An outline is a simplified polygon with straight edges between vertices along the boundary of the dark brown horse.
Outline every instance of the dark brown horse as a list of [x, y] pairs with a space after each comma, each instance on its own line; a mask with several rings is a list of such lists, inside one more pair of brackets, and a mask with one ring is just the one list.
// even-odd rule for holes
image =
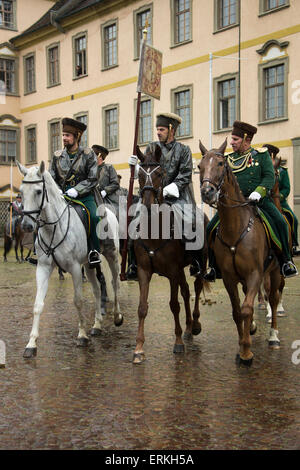
[[[137, 154], [142, 163], [139, 172], [139, 182], [143, 207], [145, 208], [148, 227], [147, 235], [143, 235], [133, 242], [137, 261], [140, 296], [138, 311], [139, 323], [133, 362], [137, 364], [143, 362], [145, 358], [143, 347], [145, 339], [144, 332], [144, 324], [148, 309], [148, 300], [149, 286], [153, 273], [157, 273], [169, 279], [171, 292], [169, 305], [174, 317], [176, 338], [173, 353], [184, 353], [184, 344], [182, 338], [182, 330], [179, 319], [180, 305], [178, 299], [179, 286], [184, 302], [186, 317], [186, 327], [184, 339], [192, 339], [192, 335], [198, 335], [201, 331], [199, 303], [199, 299], [204, 283], [201, 277], [195, 278], [194, 286], [195, 290], [195, 304], [193, 314], [191, 316], [189, 287], [186, 279], [184, 269], [191, 261], [187, 259], [183, 242], [170, 235], [167, 239], [163, 236], [162, 223], [162, 212], [159, 213], [157, 227], [151, 226], [150, 212], [155, 204], [157, 209], [163, 204], [163, 183], [164, 173], [160, 164], [161, 150], [158, 144], [153, 151], [144, 155], [139, 148]], [[204, 244], [202, 262], [203, 273], [206, 268], [207, 248]], [[153, 238], [151, 229], [157, 229], [157, 237]], [[144, 222], [140, 218], [140, 225]]]
[[[28, 246], [24, 242], [24, 238], [25, 234], [21, 227], [21, 225], [18, 221], [15, 226], [15, 232], [13, 237], [10, 236], [9, 229], [9, 225], [6, 223], [4, 227], [4, 262], [7, 262], [7, 255], [11, 249], [14, 241], [14, 246], [16, 258], [16, 262], [24, 262], [24, 258], [23, 254], [24, 250], [24, 246]], [[26, 260], [30, 256], [31, 252], [31, 247], [25, 259]], [[21, 260], [19, 257], [18, 251], [20, 247], [20, 252]]]
[[[255, 332], [253, 321], [253, 307], [255, 298], [264, 278], [271, 280], [265, 286], [268, 291], [269, 299], [272, 310], [272, 321], [269, 342], [270, 347], [278, 348], [280, 343], [278, 337], [276, 312], [277, 308], [281, 278], [278, 262], [274, 257], [270, 259], [267, 267], [264, 265], [270, 254], [266, 235], [263, 226], [252, 205], [246, 200], [241, 191], [236, 178], [229, 166], [224, 154], [227, 143], [227, 138], [218, 150], [214, 149], [209, 151], [200, 143], [200, 149], [203, 157], [199, 166], [200, 174], [201, 193], [203, 201], [210, 205], [217, 205], [220, 222], [213, 246], [217, 263], [222, 275], [223, 282], [231, 300], [233, 317], [236, 324], [239, 338], [239, 350], [238, 361], [247, 365], [251, 365], [253, 356], [251, 349], [251, 333]], [[241, 307], [238, 289], [238, 283], [242, 284], [245, 297]]]

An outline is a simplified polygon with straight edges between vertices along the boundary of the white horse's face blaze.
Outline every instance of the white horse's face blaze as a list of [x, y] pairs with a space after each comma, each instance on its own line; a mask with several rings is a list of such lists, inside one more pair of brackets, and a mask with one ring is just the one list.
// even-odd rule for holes
[[217, 188], [222, 178], [222, 175], [224, 171], [224, 166], [225, 162], [223, 157], [217, 155], [212, 152], [208, 152], [203, 158], [199, 166], [200, 171], [201, 191], [201, 195], [204, 202], [208, 204], [213, 204], [217, 202], [217, 194], [218, 190]]

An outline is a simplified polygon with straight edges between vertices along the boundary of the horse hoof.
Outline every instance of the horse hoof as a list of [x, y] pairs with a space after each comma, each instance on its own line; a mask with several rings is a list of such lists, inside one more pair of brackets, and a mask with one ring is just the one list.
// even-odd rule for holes
[[87, 347], [89, 342], [88, 338], [82, 337], [77, 339], [77, 347]]
[[249, 359], [245, 359], [241, 358], [239, 354], [237, 354], [236, 357], [236, 364], [239, 366], [251, 367], [253, 362], [253, 357]]
[[265, 310], [266, 308], [266, 304], [263, 302], [262, 302], [258, 304], [258, 309], [261, 310]]
[[34, 348], [25, 348], [25, 350], [23, 354], [23, 358], [29, 359], [35, 357], [37, 354], [37, 349], [36, 347]]
[[251, 325], [250, 331], [250, 335], [254, 335], [256, 333], [257, 329], [257, 325], [255, 324], [253, 325]]
[[134, 353], [133, 356], [133, 364], [140, 364], [144, 362], [145, 360], [145, 356], [144, 352], [140, 352], [138, 353]]
[[114, 323], [116, 327], [117, 326], [118, 327], [122, 325], [124, 320], [123, 317], [123, 315], [120, 316], [122, 317], [117, 320], [115, 319]]
[[280, 341], [278, 340], [279, 341], [275, 340], [271, 340], [270, 342], [269, 340], [269, 348], [276, 350], [274, 349], [280, 349]]
[[175, 344], [173, 349], [173, 353], [177, 354], [178, 353], [184, 353], [184, 345], [182, 344]]
[[183, 336], [183, 339], [186, 341], [192, 341], [193, 337], [193, 335], [191, 333], [187, 332], [185, 332]]
[[100, 336], [101, 334], [101, 329], [97, 328], [92, 328], [90, 334], [93, 336]]
[[195, 335], [195, 336], [200, 334], [202, 330], [201, 324], [198, 325], [200, 326], [193, 327], [192, 330], [192, 334]]

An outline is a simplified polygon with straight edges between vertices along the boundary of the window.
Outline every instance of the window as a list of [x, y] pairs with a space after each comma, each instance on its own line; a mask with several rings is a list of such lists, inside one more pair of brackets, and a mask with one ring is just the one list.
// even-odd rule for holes
[[11, 29], [16, 29], [16, 21], [15, 4], [15, 0], [0, 0], [0, 28]]
[[48, 122], [49, 147], [49, 151], [50, 157], [51, 160], [55, 151], [61, 149], [62, 146], [61, 141], [61, 129], [60, 120], [52, 120]]
[[189, 88], [181, 88], [177, 90], [172, 91], [173, 96], [172, 100], [173, 104], [174, 113], [178, 114], [182, 119], [182, 123], [179, 126], [177, 130], [177, 137], [184, 137], [191, 136], [192, 132], [191, 120], [192, 114], [191, 104], [192, 92], [192, 87]]
[[217, 97], [215, 121], [216, 130], [219, 130], [231, 128], [233, 123], [236, 119], [237, 115], [237, 76], [229, 76], [228, 78], [222, 77], [220, 79], [216, 79], [215, 84], [215, 96]]
[[26, 142], [26, 163], [29, 164], [34, 163], [37, 161], [36, 140], [36, 126], [29, 126], [25, 128]]
[[105, 146], [109, 149], [118, 149], [118, 107], [111, 107], [109, 108], [104, 108], [104, 138]]
[[260, 15], [264, 15], [269, 13], [273, 13], [275, 11], [280, 10], [284, 8], [289, 7], [291, 1], [287, 0], [260, 0], [259, 7], [259, 9]]
[[172, 11], [173, 19], [172, 23], [173, 41], [173, 45], [181, 44], [187, 41], [191, 40], [191, 0], [173, 0]]
[[5, 163], [9, 164], [16, 161], [17, 157], [17, 130], [8, 128], [0, 128], [0, 163]]
[[288, 57], [269, 61], [265, 64], [260, 64], [259, 69], [259, 117], [260, 123], [265, 123], [272, 122], [275, 120], [282, 120], [288, 118], [287, 106], [288, 100]]
[[104, 59], [103, 68], [109, 68], [117, 65], [118, 58], [117, 57], [117, 25], [115, 22], [111, 24], [103, 27], [102, 31], [103, 51], [103, 57]]
[[0, 57], [0, 79], [4, 84], [4, 88], [5, 88], [4, 92], [7, 94], [15, 94], [18, 92], [17, 87], [17, 74], [16, 72], [17, 64], [15, 59], [11, 59], [3, 58]]
[[[88, 126], [88, 114], [86, 113], [82, 113], [74, 115], [74, 119], [75, 119], [83, 123], [87, 126]], [[81, 139], [80, 144], [82, 147], [88, 147], [88, 136], [87, 131], [88, 133], [88, 129], [86, 129], [82, 135]]]
[[215, 0], [215, 30], [217, 31], [226, 28], [230, 27], [235, 26], [239, 23], [239, 0]]
[[74, 78], [78, 78], [87, 75], [87, 35], [81, 33], [81, 34], [73, 38], [74, 58]]
[[33, 54], [26, 56], [24, 58], [24, 82], [25, 80], [24, 87], [24, 94], [28, 94], [36, 91], [35, 74], [35, 56], [36, 55]]
[[54, 86], [60, 84], [60, 79], [59, 58], [59, 45], [57, 44], [58, 45], [49, 46], [47, 49], [47, 60], [48, 82], [48, 87]]
[[134, 58], [138, 59], [140, 56], [140, 51], [141, 45], [143, 38], [143, 31], [146, 25], [146, 19], [148, 23], [147, 30], [147, 44], [152, 45], [152, 6], [150, 6], [139, 9], [134, 12], [134, 28], [135, 32], [134, 53]]
[[139, 133], [139, 137], [138, 140], [139, 144], [144, 144], [149, 143], [152, 139], [152, 100], [150, 99], [143, 99], [141, 100], [140, 111]]

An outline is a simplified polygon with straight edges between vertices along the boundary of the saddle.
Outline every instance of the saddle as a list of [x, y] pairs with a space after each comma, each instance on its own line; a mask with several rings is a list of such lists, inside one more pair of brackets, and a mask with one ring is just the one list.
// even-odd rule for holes
[[87, 237], [88, 238], [90, 234], [90, 213], [86, 206], [79, 200], [73, 199], [69, 197], [66, 195], [64, 195], [65, 201], [69, 202], [70, 206], [74, 208], [78, 215], [86, 231]]

